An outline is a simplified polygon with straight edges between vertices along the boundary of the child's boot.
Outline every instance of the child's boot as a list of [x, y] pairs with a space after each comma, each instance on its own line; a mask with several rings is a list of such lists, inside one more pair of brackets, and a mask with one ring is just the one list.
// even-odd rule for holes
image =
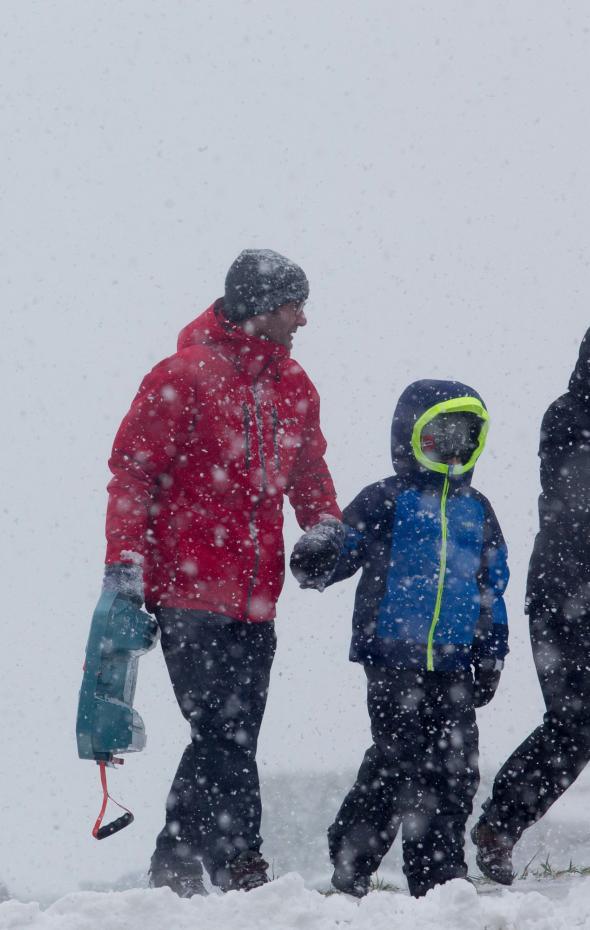
[[471, 829], [471, 838], [477, 848], [476, 862], [483, 875], [496, 882], [506, 885], [511, 885], [514, 879], [514, 874], [512, 860], [512, 852], [514, 844], [506, 835], [498, 832], [488, 823], [480, 821]]

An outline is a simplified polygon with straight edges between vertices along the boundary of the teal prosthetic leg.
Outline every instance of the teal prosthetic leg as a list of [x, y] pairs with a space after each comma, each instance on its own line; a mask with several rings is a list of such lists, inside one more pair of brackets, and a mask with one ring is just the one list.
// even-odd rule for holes
[[114, 758], [116, 754], [138, 751], [144, 748], [146, 740], [145, 728], [142, 719], [132, 706], [136, 688], [139, 657], [154, 647], [158, 638], [158, 628], [154, 619], [136, 606], [130, 599], [115, 592], [102, 592], [92, 618], [78, 708], [76, 731], [79, 758], [97, 761], [101, 767], [101, 780], [103, 788], [103, 809], [92, 834], [100, 839], [126, 826], [133, 818], [129, 812], [109, 826], [100, 827], [108, 796], [105, 766], [123, 762]]

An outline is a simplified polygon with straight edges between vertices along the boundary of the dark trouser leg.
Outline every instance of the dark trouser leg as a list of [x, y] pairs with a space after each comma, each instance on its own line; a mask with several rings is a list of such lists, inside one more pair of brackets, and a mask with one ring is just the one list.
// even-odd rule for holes
[[425, 696], [420, 715], [425, 736], [422, 752], [415, 759], [415, 796], [414, 809], [404, 817], [402, 837], [405, 873], [411, 895], [421, 897], [432, 887], [455, 878], [465, 878], [467, 874], [464, 852], [465, 827], [479, 782], [478, 761], [478, 737], [473, 700], [472, 674], [446, 674], [433, 672], [423, 674]]
[[408, 671], [366, 666], [368, 685], [367, 700], [373, 739], [373, 744], [367, 751], [354, 784], [345, 799], [328, 833], [330, 857], [336, 867], [346, 867], [355, 875], [369, 875], [376, 870], [393, 843], [397, 834], [403, 811], [411, 801], [412, 789], [411, 761], [416, 744], [421, 738], [420, 726], [416, 726], [417, 708], [422, 696], [417, 673]]
[[383, 858], [392, 846], [399, 828], [400, 819], [393, 811], [390, 764], [374, 745], [366, 752], [355, 783], [347, 795], [328, 831], [328, 841], [330, 858], [334, 866], [349, 869], [352, 876], [357, 875], [369, 876], [378, 869]]
[[392, 844], [403, 816], [404, 869], [412, 895], [419, 896], [435, 885], [467, 874], [464, 853], [465, 826], [479, 781], [477, 756], [478, 744], [471, 675], [390, 670], [367, 667], [368, 701], [374, 744], [366, 753], [355, 783], [345, 800], [329, 832], [330, 854], [334, 864], [343, 859], [355, 874], [368, 874], [376, 869]]
[[167, 801], [166, 825], [158, 837], [152, 863], [195, 863], [201, 857], [213, 881], [232, 859], [245, 850], [259, 852], [262, 841], [260, 834], [261, 805], [256, 756], [257, 741], [265, 707], [276, 641], [273, 623], [254, 624], [222, 619], [203, 618], [198, 612], [162, 610], [158, 616], [162, 634], [162, 647], [177, 700], [184, 716], [191, 723], [191, 742], [184, 752]]
[[530, 618], [531, 640], [535, 662], [546, 707], [543, 723], [518, 747], [505, 763], [496, 777], [491, 798], [486, 802], [480, 823], [487, 823], [514, 843], [519, 839], [523, 831], [544, 815], [552, 805], [576, 779], [590, 759], [590, 671], [588, 667], [587, 617], [568, 625], [565, 621], [531, 614]]

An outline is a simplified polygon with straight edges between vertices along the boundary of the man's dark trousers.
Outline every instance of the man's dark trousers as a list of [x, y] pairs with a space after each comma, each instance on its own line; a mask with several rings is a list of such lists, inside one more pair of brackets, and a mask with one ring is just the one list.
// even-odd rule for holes
[[514, 843], [519, 839], [523, 831], [544, 815], [552, 805], [576, 779], [590, 759], [590, 615], [566, 619], [563, 614], [531, 610], [529, 619], [533, 654], [546, 708], [543, 722], [514, 752], [504, 764], [494, 781], [492, 797], [485, 802], [481, 823], [488, 823]]
[[152, 868], [163, 867], [199, 874], [201, 858], [214, 884], [220, 883], [228, 863], [244, 851], [259, 852], [262, 841], [260, 836], [261, 802], [256, 758], [257, 740], [265, 708], [276, 642], [274, 622], [250, 623], [190, 610], [161, 609], [156, 613], [161, 632], [161, 644], [177, 701], [183, 714], [191, 726], [191, 741], [184, 752], [167, 801], [166, 825], [159, 835], [152, 861]]
[[328, 834], [331, 860], [336, 867], [343, 866], [356, 875], [369, 875], [377, 869], [393, 842], [401, 821], [405, 873], [411, 894], [418, 898], [437, 884], [467, 875], [464, 853], [465, 826], [479, 782], [478, 765], [478, 737], [473, 700], [473, 680], [470, 672], [446, 673], [391, 669], [365, 666], [368, 682], [368, 701], [373, 743], [366, 753], [355, 783], [344, 801]]

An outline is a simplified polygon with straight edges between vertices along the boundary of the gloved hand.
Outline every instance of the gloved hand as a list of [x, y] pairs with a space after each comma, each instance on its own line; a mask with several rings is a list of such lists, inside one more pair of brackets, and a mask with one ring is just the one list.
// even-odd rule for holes
[[491, 658], [485, 658], [474, 664], [474, 707], [479, 708], [485, 706], [491, 701], [495, 694], [499, 683], [502, 669], [504, 664], [502, 660]]
[[134, 562], [128, 563], [113, 563], [105, 565], [103, 584], [103, 591], [114, 592], [130, 599], [137, 607], [141, 607], [144, 601], [143, 573], [141, 564]]
[[295, 545], [290, 561], [290, 569], [302, 588], [312, 588], [320, 591], [324, 590], [333, 572], [339, 557], [345, 537], [345, 527], [341, 521], [333, 517], [326, 517], [304, 534]]

